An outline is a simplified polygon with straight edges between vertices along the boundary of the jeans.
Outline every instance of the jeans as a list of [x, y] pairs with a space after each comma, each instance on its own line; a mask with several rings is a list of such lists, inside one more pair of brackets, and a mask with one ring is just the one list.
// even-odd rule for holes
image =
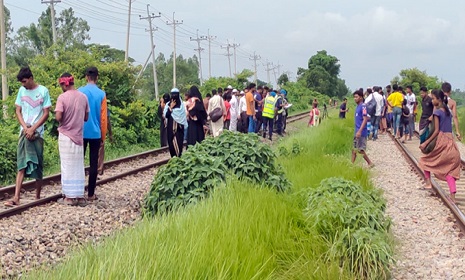
[[409, 121], [409, 137], [412, 138], [414, 130], [415, 130], [415, 121], [414, 116], [415, 115], [411, 114], [408, 119]]
[[256, 124], [253, 116], [248, 116], [249, 123], [248, 126], [248, 133], [255, 133], [255, 126]]
[[256, 114], [256, 125], [255, 132], [258, 133], [264, 121], [262, 116], [262, 112], [261, 111], [257, 111]]
[[277, 131], [278, 135], [282, 135], [283, 131], [283, 115], [282, 113], [277, 115], [277, 121], [276, 119], [277, 125]]
[[400, 121], [402, 114], [402, 109], [399, 107], [394, 107], [392, 112], [393, 116], [393, 123], [394, 131], [394, 135], [397, 136], [397, 132], [400, 128]]
[[88, 143], [89, 145], [89, 153], [90, 165], [89, 169], [88, 190], [88, 196], [93, 196], [95, 191], [98, 171], [98, 161], [101, 139], [88, 139], [84, 138], [84, 155], [86, 154], [86, 150]]
[[378, 137], [379, 121], [380, 123], [381, 116], [373, 116], [372, 118], [371, 116], [372, 129], [373, 133], [372, 135], [373, 139], [377, 139]]

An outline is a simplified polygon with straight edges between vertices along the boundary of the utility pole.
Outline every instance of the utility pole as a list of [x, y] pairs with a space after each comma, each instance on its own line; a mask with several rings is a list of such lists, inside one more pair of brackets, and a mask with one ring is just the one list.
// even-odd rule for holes
[[230, 58], [232, 55], [230, 52], [231, 43], [230, 45], [229, 42], [228, 42], [226, 46], [222, 46], [220, 47], [227, 50], [227, 54], [224, 55], [228, 57], [229, 71], [229, 75], [232, 79], [231, 67], [231, 63]]
[[53, 39], [53, 43], [55, 44], [57, 40], [57, 34], [55, 20], [55, 13], [54, 4], [57, 3], [61, 3], [61, 0], [41, 0], [41, 3], [44, 4], [50, 4], [51, 15], [52, 33]]
[[[1, 30], [0, 39], [0, 43], [1, 61], [2, 79], [1, 77], [2, 85], [2, 100], [6, 100], [8, 97], [8, 88], [6, 72], [6, 36], [5, 19], [5, 15], [4, 0], [0, 0], [1, 11], [0, 16], [0, 32]], [[6, 108], [6, 104], [3, 109], [4, 113], [4, 117], [7, 117], [6, 112], [7, 112]]]
[[218, 37], [214, 36], [211, 36], [209, 32], [209, 28], [208, 30], [207, 38], [208, 42], [209, 59], [209, 78], [211, 78], [211, 44], [212, 40], [216, 39]]
[[171, 22], [167, 21], [166, 24], [169, 25], [173, 25], [173, 34], [174, 42], [173, 61], [173, 88], [177, 87], [176, 86], [176, 26], [181, 24], [183, 23], [182, 19], [181, 21], [175, 20], [174, 14], [176, 13], [174, 11], [173, 13], [173, 17]]
[[[155, 95], [157, 102], [158, 100], [158, 95], [159, 97], [158, 90], [158, 82], [156, 70], [155, 51], [155, 45], [153, 39], [153, 32], [154, 30], [152, 24], [152, 19], [160, 17], [162, 15], [155, 16], [155, 14], [154, 13], [150, 14], [149, 8], [150, 4], [147, 4], [147, 17], [143, 17], [139, 15], [140, 20], [147, 19], [149, 23], [150, 40], [151, 46], [150, 44], [150, 48], [152, 52], [152, 57], [153, 71], [154, 79]], [[158, 30], [158, 29], [159, 28], [155, 29]]]
[[199, 51], [198, 52], [199, 62], [199, 76], [200, 84], [202, 87], [203, 83], [202, 69], [201, 52], [205, 49], [201, 47], [200, 42], [203, 40], [207, 40], [207, 37], [205, 36], [198, 36], [198, 28], [197, 30], [197, 34], [196, 38], [194, 38], [190, 37], [190, 41], [196, 41], [198, 46], [198, 48], [193, 50]]
[[266, 64], [265, 72], [266, 70], [267, 72], [267, 78], [268, 84], [272, 85], [271, 84], [270, 71], [274, 71], [275, 67], [273, 67], [273, 64], [267, 61]]
[[236, 48], [240, 46], [240, 44], [233, 43], [235, 44], [231, 44], [230, 47], [233, 48], [234, 52], [234, 75], [238, 74], [237, 73], [237, 61]]
[[128, 21], [127, 30], [126, 45], [125, 58], [125, 62], [128, 62], [129, 43], [130, 34], [130, 30], [131, 12], [131, 7], [133, 2], [135, 2], [135, 0], [128, 0], [129, 4], [128, 13]]
[[254, 76], [255, 84], [257, 84], [257, 60], [260, 60], [261, 58], [260, 56], [255, 54], [255, 50], [254, 53], [254, 55], [249, 58], [249, 60], [253, 60], [254, 62]]

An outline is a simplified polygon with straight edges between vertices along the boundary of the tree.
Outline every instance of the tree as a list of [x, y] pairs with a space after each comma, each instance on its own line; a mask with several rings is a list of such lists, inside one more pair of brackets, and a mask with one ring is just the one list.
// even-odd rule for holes
[[332, 97], [336, 96], [341, 97], [347, 95], [348, 89], [345, 85], [345, 81], [339, 78], [340, 68], [339, 60], [334, 56], [330, 55], [324, 50], [316, 52], [318, 54], [312, 56], [308, 62], [308, 69], [298, 68], [297, 74], [298, 78], [297, 79], [299, 83], [302, 83], [312, 90]]
[[282, 73], [284, 74], [281, 74], [277, 81], [278, 85], [282, 86], [286, 84], [288, 81], [289, 83], [289, 78], [287, 74], [286, 73]]
[[400, 71], [399, 76], [394, 77], [391, 82], [393, 83], [397, 83], [405, 88], [407, 86], [412, 86], [413, 92], [417, 93], [420, 91], [420, 87], [424, 86], [430, 89], [440, 89], [442, 84], [438, 77], [434, 76], [429, 76], [425, 71], [421, 71], [417, 68], [412, 68], [410, 69], [404, 69]]
[[[18, 29], [17, 35], [14, 39], [14, 43], [13, 60], [19, 65], [27, 65], [32, 58], [37, 55], [45, 55], [46, 52], [53, 44], [52, 24], [51, 22], [50, 7], [40, 15], [37, 25], [33, 23], [28, 26], [24, 26]], [[80, 18], [75, 17], [72, 8], [63, 10], [58, 17], [56, 17], [57, 41], [57, 45], [61, 46], [63, 50], [76, 49], [85, 49], [85, 41], [90, 39], [88, 33], [90, 28], [86, 21]]]

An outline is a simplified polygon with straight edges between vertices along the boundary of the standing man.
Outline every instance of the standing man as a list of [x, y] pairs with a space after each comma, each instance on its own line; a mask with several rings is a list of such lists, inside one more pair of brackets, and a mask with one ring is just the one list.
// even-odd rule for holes
[[282, 121], [283, 125], [283, 128], [282, 133], [285, 133], [286, 125], [287, 127], [288, 107], [287, 92], [285, 89], [281, 89], [280, 92], [282, 96], [283, 117]]
[[409, 110], [408, 125], [409, 135], [409, 139], [407, 140], [412, 140], [413, 133], [415, 129], [415, 123], [414, 112], [415, 108], [416, 98], [412, 90], [412, 85], [411, 87], [410, 85], [406, 87], [407, 96], [406, 94], [405, 98], [407, 102], [407, 107]]
[[255, 91], [254, 96], [255, 105], [256, 117], [256, 123], [255, 132], [258, 133], [259, 133], [261, 127], [263, 122], [262, 118], [263, 104], [263, 100], [262, 96], [263, 88], [262, 86], [258, 86], [257, 91]]
[[429, 132], [429, 125], [433, 118], [432, 116], [433, 114], [434, 106], [432, 103], [432, 98], [428, 95], [428, 91], [426, 87], [421, 87], [420, 90], [420, 95], [422, 99], [421, 103], [422, 107], [422, 114], [420, 118], [419, 126], [420, 134], [420, 144], [427, 140], [428, 135], [433, 132]]
[[268, 96], [264, 99], [264, 103], [263, 114], [262, 113], [264, 127], [263, 130], [263, 138], [267, 137], [266, 136], [266, 132], [268, 126], [269, 134], [269, 140], [272, 141], [273, 127], [274, 118], [277, 111], [276, 104], [276, 97], [275, 99], [276, 94], [275, 92], [271, 92], [269, 96]]
[[353, 142], [352, 159], [352, 163], [354, 163], [357, 156], [357, 152], [363, 155], [363, 157], [367, 163], [370, 167], [370, 168], [375, 166], [370, 160], [365, 152], [367, 143], [367, 138], [368, 134], [367, 125], [368, 119], [366, 107], [363, 101], [363, 91], [358, 90], [353, 93], [355, 103], [358, 105], [355, 111], [355, 133]]
[[29, 67], [25, 67], [20, 69], [16, 79], [23, 85], [19, 89], [15, 103], [16, 107], [16, 114], [20, 127], [20, 136], [17, 151], [17, 170], [15, 190], [15, 195], [13, 200], [5, 202], [5, 206], [11, 207], [20, 204], [20, 193], [24, 177], [32, 178], [36, 179], [36, 199], [40, 199], [41, 186], [40, 184], [43, 177], [43, 144], [44, 124], [48, 118], [51, 105], [51, 101], [48, 89], [43, 86], [36, 83]]
[[88, 200], [93, 201], [97, 199], [95, 191], [98, 170], [98, 155], [100, 146], [102, 141], [105, 141], [107, 125], [107, 105], [106, 94], [96, 84], [98, 80], [99, 73], [97, 67], [90, 67], [86, 69], [86, 75], [87, 85], [78, 89], [79, 91], [85, 94], [88, 100], [90, 110], [88, 120], [84, 125], [84, 130], [83, 134], [84, 140], [84, 155], [86, 151], [87, 145], [89, 145], [89, 154], [90, 164], [88, 186]]
[[86, 95], [74, 89], [74, 79], [72, 75], [68, 73], [64, 73], [58, 80], [63, 92], [58, 98], [55, 110], [56, 114], [56, 119], [59, 123], [58, 131], [59, 133], [58, 141], [61, 166], [61, 174], [62, 192], [65, 198], [58, 201], [60, 203], [75, 206], [75, 205], [84, 206], [87, 204], [84, 196], [85, 181], [84, 162], [84, 147], [83, 132], [84, 122], [88, 120], [89, 106]]
[[283, 115], [284, 107], [283, 109], [284, 104], [282, 95], [277, 93], [277, 91], [275, 90], [271, 90], [277, 95], [276, 102], [277, 111], [276, 118], [276, 122], [277, 132], [279, 136], [283, 136]]
[[347, 106], [347, 98], [344, 98], [343, 101], [344, 102], [340, 105], [339, 118], [344, 119], [346, 118], [346, 112], [348, 111]]
[[446, 82], [442, 84], [442, 90], [447, 97], [448, 101], [447, 105], [450, 109], [452, 113], [453, 122], [455, 127], [456, 132], [456, 136], [459, 141], [461, 141], [461, 136], [459, 127], [459, 123], [457, 113], [457, 108], [456, 101], [454, 100], [450, 97], [451, 93], [451, 84], [447, 82]]
[[403, 94], [402, 94], [401, 90], [397, 84], [392, 85], [393, 93], [389, 95], [387, 99], [387, 103], [392, 109], [392, 121], [394, 132], [394, 136], [400, 139], [400, 121], [402, 114], [402, 106], [404, 98]]
[[239, 104], [237, 97], [236, 97], [239, 92], [237, 89], [234, 89], [233, 88], [232, 93], [230, 104], [231, 105], [230, 112], [231, 117], [229, 130], [233, 132], [237, 132], [238, 129], [237, 128], [239, 112]]
[[[240, 91], [239, 108], [239, 114], [238, 116], [240, 125], [238, 126], [240, 127], [239, 131], [242, 133], [247, 133], [248, 127], [247, 107], [245, 95], [245, 93], [244, 91]], [[246, 91], [248, 90], [246, 89], [245, 89]]]
[[247, 88], [249, 90], [247, 91], [245, 96], [247, 109], [246, 112], [248, 119], [248, 133], [255, 133], [256, 119], [255, 101], [254, 97], [254, 93], [256, 88], [256, 84], [251, 82]]

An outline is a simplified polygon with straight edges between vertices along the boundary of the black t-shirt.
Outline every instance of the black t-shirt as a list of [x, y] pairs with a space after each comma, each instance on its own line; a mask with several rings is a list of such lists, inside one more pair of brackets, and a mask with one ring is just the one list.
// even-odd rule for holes
[[342, 103], [340, 107], [340, 110], [343, 110], [345, 111], [343, 112], [340, 111], [339, 116], [339, 118], [345, 118], [346, 112], [345, 113], [346, 107], [346, 103]]
[[422, 112], [421, 119], [426, 119], [430, 117], [433, 114], [434, 106], [433, 106], [431, 97], [427, 96], [422, 100], [421, 105], [422, 103]]

